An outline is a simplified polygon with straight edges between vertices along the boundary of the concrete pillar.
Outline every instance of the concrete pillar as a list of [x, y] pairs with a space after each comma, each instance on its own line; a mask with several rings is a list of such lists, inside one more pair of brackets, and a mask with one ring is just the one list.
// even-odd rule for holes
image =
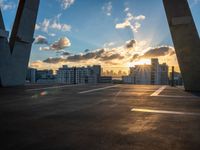
[[185, 89], [187, 91], [200, 91], [200, 41], [198, 33], [191, 13], [187, 0], [163, 0], [164, 5], [172, 37], [177, 56], [182, 75], [183, 77]]
[[5, 29], [2, 16], [0, 11], [0, 22], [1, 20], [0, 27], [0, 72], [1, 86], [13, 86], [24, 85], [26, 77], [26, 72], [28, 65], [31, 50], [32, 44], [34, 40], [33, 38], [34, 34], [36, 21], [39, 5], [40, 0], [20, 0], [12, 31], [11, 34], [10, 40], [8, 42], [8, 32], [5, 31]]

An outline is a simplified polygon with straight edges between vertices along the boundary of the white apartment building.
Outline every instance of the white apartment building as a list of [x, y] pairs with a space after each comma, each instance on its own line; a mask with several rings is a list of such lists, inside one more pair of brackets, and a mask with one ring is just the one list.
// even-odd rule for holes
[[58, 83], [71, 84], [78, 84], [93, 83], [97, 83], [99, 78], [101, 74], [101, 66], [97, 65], [90, 67], [92, 66], [84, 67], [69, 67], [65, 65], [57, 71], [57, 81]]

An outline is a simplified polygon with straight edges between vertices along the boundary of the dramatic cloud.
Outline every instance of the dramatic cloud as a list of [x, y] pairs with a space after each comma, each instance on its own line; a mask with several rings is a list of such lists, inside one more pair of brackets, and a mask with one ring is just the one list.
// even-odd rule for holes
[[72, 62], [83, 61], [84, 60], [95, 59], [100, 58], [105, 51], [106, 50], [102, 49], [94, 52], [90, 52], [83, 55], [82, 54], [70, 56], [66, 58], [68, 59], [65, 60]]
[[116, 24], [116, 29], [120, 29], [129, 28], [131, 29], [133, 33], [136, 32], [138, 32], [138, 30], [141, 26], [140, 21], [144, 20], [145, 18], [145, 16], [141, 15], [137, 16], [133, 16], [129, 11], [128, 13], [129, 9], [125, 9], [126, 14], [127, 12], [126, 16], [127, 15], [124, 21], [124, 22]]
[[61, 14], [58, 14], [57, 16], [51, 19], [46, 19], [46, 18], [40, 23], [36, 24], [36, 25], [35, 29], [38, 30], [40, 30], [46, 33], [49, 33], [49, 34], [49, 35], [54, 36], [56, 35], [52, 33], [50, 33], [49, 32], [49, 30], [55, 30], [65, 32], [71, 31], [71, 27], [72, 28], [70, 25], [66, 24], [60, 23], [60, 20]]
[[108, 16], [111, 16], [112, 12], [112, 2], [109, 2], [105, 4], [102, 8], [103, 12]]
[[44, 47], [40, 47], [40, 50], [49, 50], [56, 51], [60, 51], [70, 46], [71, 46], [71, 42], [70, 41], [67, 37], [62, 37], [64, 38], [61, 38], [57, 41], [56, 41], [52, 44], [50, 46]]
[[[115, 68], [122, 68], [127, 67], [133, 66], [139, 64], [144, 60], [148, 60], [152, 58], [159, 58], [159, 61], [162, 63], [166, 62], [167, 64], [172, 65], [177, 64], [177, 61], [175, 53], [174, 48], [169, 46], [163, 46], [152, 48], [148, 48], [147, 45], [144, 49], [145, 42], [141, 41], [131, 40], [129, 40], [122, 45], [114, 48], [109, 48], [109, 47], [101, 49], [97, 49], [92, 51], [86, 50], [82, 53], [77, 54], [73, 54], [66, 52], [62, 50], [56, 51], [59, 52], [60, 56], [47, 58], [47, 59], [41, 62], [39, 62], [35, 63], [40, 65], [38, 66], [44, 66], [49, 67], [48, 64], [52, 67], [57, 68], [61, 67], [62, 65], [77, 66], [85, 66], [95, 64], [101, 64], [103, 68], [104, 67], [112, 68], [111, 67], [115, 66]], [[51, 44], [51, 50], [53, 46]], [[50, 47], [47, 48], [50, 49]]]
[[61, 6], [63, 9], [67, 9], [68, 8], [73, 4], [74, 4], [75, 0], [60, 0], [61, 4]]
[[170, 55], [173, 53], [174, 55], [174, 48], [166, 46], [162, 46], [164, 47], [159, 47], [151, 49], [148, 50], [142, 57], [148, 58], [155, 57], [159, 57], [163, 56]]
[[15, 8], [15, 4], [13, 2], [9, 2], [5, 0], [0, 0], [0, 9], [5, 10], [3, 11], [14, 9]]
[[35, 38], [35, 42], [33, 43], [38, 44], [48, 44], [47, 38], [41, 35], [39, 35]]
[[103, 62], [108, 62], [114, 60], [120, 60], [124, 58], [125, 57], [118, 53], [114, 54], [116, 53], [110, 53], [110, 52], [103, 49], [98, 50], [93, 52], [91, 52], [84, 54], [78, 54], [70, 56], [57, 58], [49, 58], [43, 61], [46, 63], [52, 63], [67, 62], [65, 63], [70, 62], [76, 62], [92, 60], [92, 59], [97, 60]]
[[132, 61], [133, 61], [137, 59], [153, 58], [156, 58], [166, 56], [171, 56], [175, 54], [174, 48], [169, 46], [160, 46], [162, 47], [151, 48], [146, 51], [143, 55], [136, 54], [132, 57]]

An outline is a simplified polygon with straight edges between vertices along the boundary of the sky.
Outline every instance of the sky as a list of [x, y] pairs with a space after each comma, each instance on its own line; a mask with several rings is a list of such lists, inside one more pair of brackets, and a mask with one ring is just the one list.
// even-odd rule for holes
[[[31, 54], [29, 66], [34, 68], [43, 69], [53, 69], [55, 70], [63, 65], [76, 66], [80, 66], [100, 64], [105, 68], [111, 69], [114, 68], [122, 68], [119, 70], [127, 70], [127, 68], [139, 64], [150, 63], [150, 59], [155, 57], [159, 59], [160, 63], [166, 63], [170, 66], [176, 66], [178, 69], [178, 65], [171, 38], [162, 1], [163, 0], [89, 0], [41, 0], [35, 31], [35, 40], [33, 44]], [[3, 14], [5, 26], [7, 30], [11, 31], [18, 3], [18, 0], [0, 0], [0, 6]], [[200, 14], [200, 0], [188, 0], [199, 34], [200, 32], [200, 18], [198, 14]]]

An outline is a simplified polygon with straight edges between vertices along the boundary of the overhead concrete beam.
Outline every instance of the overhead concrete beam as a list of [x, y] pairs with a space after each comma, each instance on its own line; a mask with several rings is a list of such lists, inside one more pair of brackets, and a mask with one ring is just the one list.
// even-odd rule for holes
[[187, 91], [200, 91], [200, 41], [197, 29], [196, 28], [189, 5], [187, 1], [188, 0], [163, 0], [163, 2], [165, 9], [169, 26], [177, 57], [182, 75], [183, 77], [185, 89]]

